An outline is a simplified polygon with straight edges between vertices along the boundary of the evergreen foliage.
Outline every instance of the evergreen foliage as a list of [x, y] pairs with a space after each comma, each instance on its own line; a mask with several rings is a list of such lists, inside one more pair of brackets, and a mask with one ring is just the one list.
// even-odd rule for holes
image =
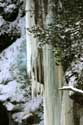
[[60, 61], [63, 65], [64, 69], [64, 72], [69, 66], [71, 62], [75, 59], [80, 57], [83, 52], [83, 20], [82, 18], [83, 14], [83, 6], [82, 8], [83, 3], [82, 0], [74, 0], [70, 1], [66, 0], [62, 1], [59, 0], [56, 4], [57, 4], [56, 9], [56, 16], [55, 23], [47, 25], [49, 26], [47, 27], [42, 28], [38, 26], [36, 27], [34, 26], [28, 31], [34, 34], [34, 37], [38, 38], [39, 43], [37, 44], [41, 46], [47, 43], [53, 45], [54, 49], [55, 50], [53, 50], [57, 60], [57, 65]]

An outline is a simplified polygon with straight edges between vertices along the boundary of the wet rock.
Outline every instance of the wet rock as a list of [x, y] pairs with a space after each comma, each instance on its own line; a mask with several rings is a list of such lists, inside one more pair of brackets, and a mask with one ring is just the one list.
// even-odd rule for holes
[[25, 8], [24, 1], [14, 0], [6, 0], [2, 1], [4, 2], [0, 1], [0, 15], [4, 17], [3, 18], [7, 21], [11, 22], [15, 20], [16, 20], [19, 15], [23, 17], [25, 13]]
[[9, 120], [7, 111], [5, 107], [0, 103], [0, 125], [9, 125]]
[[15, 4], [11, 4], [7, 6], [4, 8], [4, 13], [2, 14], [3, 18], [7, 21], [13, 21], [17, 18], [19, 10], [19, 9]]
[[5, 23], [5, 20], [4, 22], [0, 27], [0, 53], [2, 51], [10, 45], [18, 38], [19, 38], [21, 34], [20, 29], [17, 25], [13, 25], [8, 23]]

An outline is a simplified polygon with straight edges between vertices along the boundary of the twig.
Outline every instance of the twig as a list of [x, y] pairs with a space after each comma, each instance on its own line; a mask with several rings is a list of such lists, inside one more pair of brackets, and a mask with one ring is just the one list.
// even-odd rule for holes
[[80, 94], [83, 95], [83, 90], [78, 89], [71, 86], [64, 86], [61, 88], [58, 89], [61, 90], [67, 90], [75, 92]]

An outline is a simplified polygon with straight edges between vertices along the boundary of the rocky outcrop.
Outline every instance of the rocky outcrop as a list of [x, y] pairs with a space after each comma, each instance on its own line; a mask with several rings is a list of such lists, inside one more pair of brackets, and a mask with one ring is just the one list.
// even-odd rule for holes
[[[81, 54], [81, 56], [72, 62], [70, 67], [69, 68], [66, 72], [65, 77], [69, 87], [70, 86], [71, 86], [78, 89], [83, 90], [83, 57]], [[71, 98], [75, 100], [77, 102], [81, 104], [83, 104], [83, 95], [79, 94], [81, 93], [73, 92], [71, 91], [69, 94]]]
[[19, 26], [18, 25], [19, 20], [23, 15], [24, 17], [25, 12], [24, 5], [23, 1], [16, 0], [18, 1], [12, 0], [2, 0], [4, 1], [0, 1], [0, 52], [2, 51], [14, 42], [17, 38], [21, 37], [21, 34], [20, 30], [21, 30]]
[[[0, 1], [0, 13], [1, 11], [0, 15], [4, 17], [3, 18], [7, 21], [10, 21], [11, 22], [15, 20], [16, 20], [17, 16], [18, 17], [20, 9], [21, 9], [21, 15], [22, 17], [24, 12], [23, 3], [24, 5], [23, 1], [16, 0], [18, 1], [14, 0], [2, 0], [4, 1]], [[22, 8], [23, 8], [23, 9], [22, 10]]]
[[[1, 107], [3, 108], [2, 104], [6, 108], [8, 115], [9, 119], [9, 123], [7, 124], [12, 125], [16, 124], [23, 125], [28, 123], [33, 124], [40, 124], [40, 121], [43, 121], [42, 115], [43, 117], [42, 106], [42, 98], [43, 97], [39, 96], [33, 99], [31, 99], [31, 87], [30, 82], [27, 75], [27, 59], [26, 48], [26, 44], [25, 19], [25, 11], [24, 4], [23, 0], [3, 0], [1, 1], [0, 2], [0, 99]], [[31, 121], [32, 118], [32, 123], [30, 123]]]
[[12, 24], [5, 21], [2, 17], [1, 15], [0, 19], [0, 23], [1, 21], [0, 26], [0, 52], [1, 52], [10, 45], [18, 38], [19, 38], [21, 34], [20, 29], [17, 25], [18, 24], [12, 23]]

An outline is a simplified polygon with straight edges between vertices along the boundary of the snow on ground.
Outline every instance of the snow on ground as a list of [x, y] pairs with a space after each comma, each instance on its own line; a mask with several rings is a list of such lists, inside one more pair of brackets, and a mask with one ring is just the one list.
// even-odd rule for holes
[[16, 112], [18, 113], [13, 114], [13, 119], [15, 119], [15, 121], [22, 122], [22, 120], [24, 120], [30, 117], [30, 116], [34, 116], [33, 115], [40, 107], [43, 101], [43, 98], [40, 96], [36, 97], [35, 98], [31, 100], [26, 102], [26, 103], [21, 105], [22, 111], [20, 112]]
[[6, 85], [0, 85], [0, 91], [1, 89], [0, 94], [0, 101], [5, 101], [9, 99], [11, 103], [12, 102], [16, 102], [14, 101], [18, 102], [22, 102], [26, 101], [25, 96], [22, 95], [25, 95], [25, 91], [24, 91], [19, 87], [19, 83], [18, 85], [16, 81], [12, 81], [10, 82]]
[[6, 13], [10, 13], [8, 12], [12, 13], [14, 8], [15, 10], [16, 8], [15, 4], [9, 4], [11, 5], [7, 6], [8, 7], [4, 9], [5, 14]]

